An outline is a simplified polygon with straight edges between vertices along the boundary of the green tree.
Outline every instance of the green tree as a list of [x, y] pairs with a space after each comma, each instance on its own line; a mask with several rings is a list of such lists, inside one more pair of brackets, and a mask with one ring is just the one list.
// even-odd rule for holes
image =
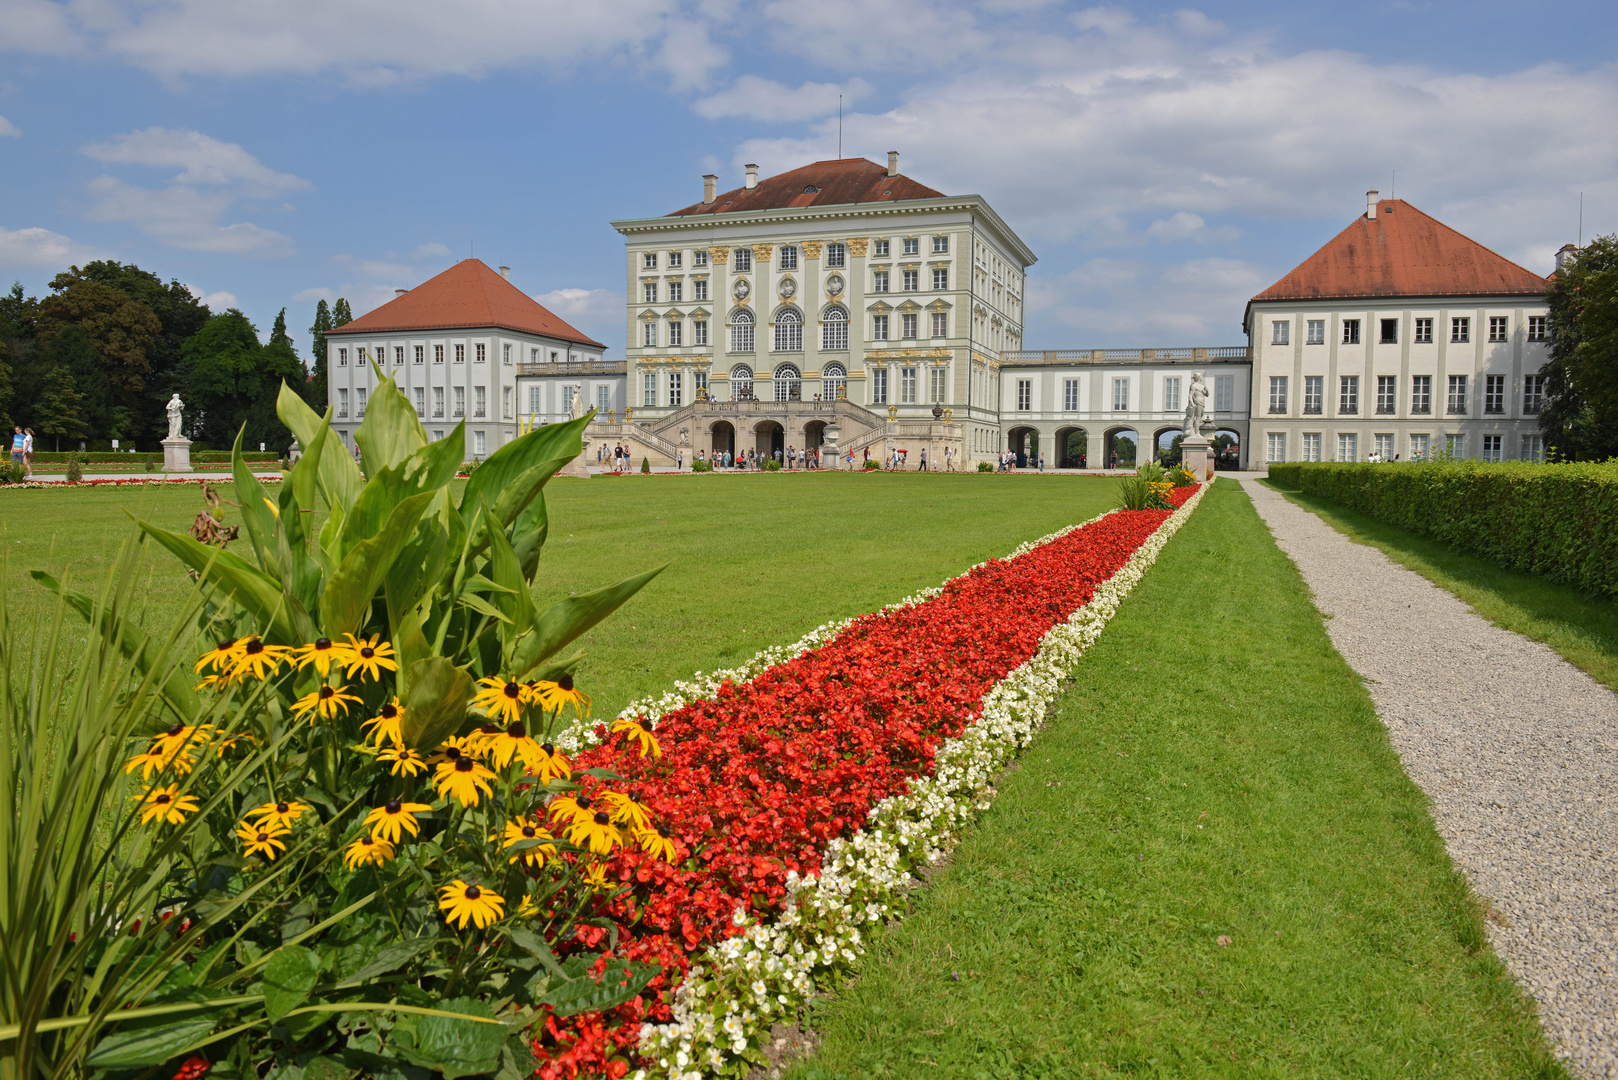
[[9, 433], [12, 425], [8, 410], [13, 394], [13, 384], [10, 345], [4, 336], [0, 334], [0, 433]]
[[1581, 460], [1597, 460], [1618, 456], [1618, 236], [1597, 237], [1559, 269], [1548, 293], [1550, 360], [1541, 370], [1546, 377], [1546, 399], [1539, 424], [1549, 446], [1559, 457]]
[[123, 438], [133, 413], [116, 399], [106, 373], [104, 363], [82, 326], [69, 325], [54, 337], [40, 353], [39, 363], [42, 379], [55, 369], [67, 372], [80, 399], [77, 411], [87, 434], [99, 438]]
[[240, 310], [232, 309], [214, 316], [183, 347], [188, 386], [183, 395], [191, 407], [188, 435], [217, 447], [229, 447], [245, 424], [244, 444], [255, 449], [260, 441], [276, 451], [286, 450], [291, 436], [275, 415], [274, 406], [281, 380], [294, 384], [302, 375], [302, 367], [289, 343], [260, 344], [255, 327]]
[[71, 375], [62, 365], [51, 365], [43, 373], [38, 401], [35, 407], [32, 425], [43, 435], [52, 436], [55, 440], [55, 448], [60, 451], [60, 439], [64, 437], [71, 439], [81, 438], [86, 435], [85, 422], [83, 415], [83, 397], [78, 391]]
[[336, 302], [333, 312], [333, 327], [341, 327], [354, 320], [347, 299], [340, 297]]
[[39, 301], [37, 343], [44, 349], [69, 326], [81, 327], [98, 354], [115, 402], [133, 414], [142, 408], [151, 359], [162, 325], [148, 306], [114, 286], [97, 281], [60, 275], [52, 283], [59, 290]]
[[328, 396], [327, 349], [326, 334], [334, 325], [331, 310], [322, 298], [317, 305], [314, 322], [310, 329], [312, 340], [312, 367], [311, 378], [300, 389], [305, 400], [316, 412], [324, 413]]

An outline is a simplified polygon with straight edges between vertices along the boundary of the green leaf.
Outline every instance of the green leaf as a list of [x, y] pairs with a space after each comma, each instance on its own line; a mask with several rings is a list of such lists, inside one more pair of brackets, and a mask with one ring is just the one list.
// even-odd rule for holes
[[512, 530], [512, 546], [519, 560], [524, 580], [532, 584], [535, 575], [540, 554], [548, 534], [548, 518], [542, 490], [517, 517]]
[[284, 1015], [305, 1002], [315, 985], [321, 968], [320, 957], [312, 950], [300, 945], [285, 945], [275, 951], [265, 968], [263, 983], [266, 1012], [271, 1022], [278, 1022]]
[[[593, 411], [584, 417], [565, 423], [541, 427], [499, 448], [473, 472], [462, 495], [460, 507], [464, 516], [480, 499], [492, 506], [497, 504], [499, 495], [522, 475], [541, 463], [559, 459], [564, 464], [581, 453], [584, 430], [594, 416]], [[518, 506], [512, 509], [513, 516], [523, 508]], [[501, 519], [509, 523], [510, 517]]]
[[241, 445], [245, 432], [245, 423], [233, 444], [232, 459], [233, 477], [241, 504], [240, 510], [253, 548], [261, 568], [272, 573], [278, 566], [275, 537], [276, 517], [266, 506], [264, 489], [242, 459]]
[[[327, 438], [321, 442], [318, 463], [319, 486], [331, 516], [328, 522], [334, 529], [339, 527], [343, 516], [358, 498], [364, 482], [357, 464], [338, 438]], [[319, 429], [329, 427], [329, 421], [315, 414], [295, 391], [283, 382], [277, 398], [276, 414], [299, 440], [300, 446], [310, 448], [316, 445]]]
[[523, 577], [521, 565], [504, 532], [495, 520], [493, 512], [485, 509], [484, 520], [490, 537], [488, 570], [493, 582], [504, 590], [493, 599], [505, 623], [500, 629], [503, 658], [509, 664], [520, 641], [534, 630], [538, 617], [527, 582]]
[[424, 446], [399, 463], [370, 471], [368, 480], [355, 504], [346, 511], [343, 528], [334, 548], [335, 557], [342, 558], [358, 543], [376, 534], [402, 500], [424, 491], [436, 491], [447, 486], [453, 479], [462, 459], [459, 445], [447, 439]]
[[351, 549], [327, 583], [321, 602], [321, 623], [326, 636], [334, 640], [344, 633], [359, 633], [373, 598], [394, 561], [411, 538], [422, 515], [434, 495], [430, 491], [406, 499], [399, 503], [380, 532]]
[[443, 657], [429, 657], [408, 668], [408, 691], [401, 726], [406, 746], [423, 751], [431, 751], [462, 726], [475, 688], [472, 678]]
[[565, 978], [565, 973], [544, 938], [537, 933], [519, 925], [512, 925], [507, 932], [508, 938], [521, 949], [540, 961], [546, 970], [558, 978]]
[[273, 643], [297, 645], [303, 643], [294, 626], [289, 608], [289, 598], [282, 592], [280, 581], [255, 568], [233, 553], [203, 545], [189, 536], [168, 531], [142, 521], [138, 523], [142, 530], [200, 574], [204, 580], [236, 601], [262, 629], [265, 637]]
[[665, 565], [596, 591], [558, 601], [539, 615], [534, 632], [517, 643], [511, 662], [512, 678], [523, 679], [539, 664], [598, 623], [647, 584], [665, 568]]
[[216, 1016], [189, 1017], [184, 1020], [145, 1027], [125, 1028], [102, 1038], [86, 1058], [86, 1064], [94, 1068], [117, 1069], [159, 1066], [208, 1034], [215, 1025]]
[[599, 983], [586, 974], [551, 986], [539, 1003], [552, 1006], [557, 1016], [562, 1017], [612, 1008], [635, 998], [662, 969], [657, 965], [611, 960]]
[[391, 377], [385, 375], [373, 361], [371, 366], [377, 377], [377, 384], [370, 397], [365, 417], [355, 434], [355, 442], [361, 447], [365, 474], [374, 477], [382, 470], [397, 466], [418, 450], [428, 445], [427, 435], [414, 410]]
[[[394, 1030], [393, 1044], [404, 1058], [414, 1064], [440, 1071], [445, 1080], [494, 1071], [509, 1032], [503, 1025], [470, 1022], [442, 1016], [404, 1016]], [[481, 1002], [463, 997], [437, 1003], [437, 1011], [463, 1014], [469, 1017], [494, 1018], [493, 1009]]]
[[385, 945], [359, 969], [343, 977], [337, 985], [338, 989], [357, 986], [372, 978], [392, 972], [433, 947], [439, 939], [430, 937], [421, 937], [403, 941], [391, 942]]

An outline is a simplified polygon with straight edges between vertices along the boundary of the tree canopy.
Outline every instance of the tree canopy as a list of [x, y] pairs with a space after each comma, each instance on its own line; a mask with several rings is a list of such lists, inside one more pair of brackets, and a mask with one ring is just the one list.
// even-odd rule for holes
[[1618, 236], [1598, 237], [1572, 257], [1558, 271], [1548, 293], [1550, 360], [1542, 369], [1546, 379], [1546, 401], [1539, 422], [1549, 448], [1559, 457], [1578, 460], [1598, 460], [1618, 456]]
[[303, 381], [303, 368], [288, 340], [261, 345], [254, 325], [236, 308], [211, 317], [203, 327], [185, 343], [183, 350], [188, 391], [188, 435], [217, 447], [229, 447], [245, 424], [244, 446], [256, 448], [259, 441], [278, 451], [285, 451], [292, 438], [275, 414], [275, 401], [282, 380], [295, 387]]

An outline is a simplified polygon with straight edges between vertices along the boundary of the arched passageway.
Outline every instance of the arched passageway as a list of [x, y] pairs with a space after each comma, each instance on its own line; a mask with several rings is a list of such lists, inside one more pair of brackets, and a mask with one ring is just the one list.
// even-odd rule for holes
[[1175, 463], [1181, 459], [1177, 441], [1183, 434], [1183, 429], [1176, 427], [1166, 427], [1158, 430], [1154, 435], [1153, 444], [1155, 452], [1154, 456], [1156, 460], [1165, 465]]
[[1215, 468], [1222, 470], [1238, 470], [1241, 466], [1241, 447], [1240, 434], [1232, 429], [1218, 429], [1211, 442], [1215, 456]]
[[1084, 428], [1059, 428], [1055, 434], [1053, 446], [1054, 467], [1065, 468], [1088, 468], [1088, 434]]
[[721, 420], [715, 423], [711, 430], [711, 452], [714, 454], [735, 453], [735, 431], [733, 426], [730, 422]]
[[813, 449], [821, 446], [824, 441], [824, 431], [827, 425], [826, 421], [810, 421], [805, 424], [804, 430], [803, 449]]
[[773, 457], [778, 451], [784, 455], [785, 444], [784, 429], [778, 422], [766, 420], [759, 423], [755, 429], [755, 448], [761, 457]]
[[1016, 454], [1016, 463], [1018, 467], [1026, 467], [1031, 462], [1036, 462], [1039, 449], [1039, 434], [1036, 428], [1029, 427], [1016, 427], [1007, 432], [1007, 449]]
[[1106, 456], [1101, 465], [1107, 468], [1134, 468], [1137, 462], [1137, 454], [1139, 439], [1138, 433], [1133, 428], [1115, 428], [1108, 431], [1104, 438], [1105, 452]]

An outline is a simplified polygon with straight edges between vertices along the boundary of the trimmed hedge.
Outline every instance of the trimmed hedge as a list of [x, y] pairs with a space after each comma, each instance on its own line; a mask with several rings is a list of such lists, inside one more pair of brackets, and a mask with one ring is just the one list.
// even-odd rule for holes
[[1618, 462], [1546, 464], [1519, 462], [1490, 463], [1461, 461], [1405, 463], [1292, 463], [1268, 465], [1268, 475], [1274, 483], [1366, 514], [1378, 521], [1447, 542], [1509, 568], [1543, 575], [1601, 595], [1618, 596]]
[[[109, 464], [113, 463], [136, 464], [144, 461], [145, 453], [109, 452], [86, 452], [78, 455], [82, 464]], [[231, 453], [222, 451], [193, 451], [190, 456], [192, 461], [229, 463], [232, 459]], [[35, 451], [34, 462], [40, 464], [61, 464], [67, 462], [72, 451], [57, 452], [45, 451]], [[273, 463], [281, 459], [275, 452], [247, 452], [243, 451], [244, 462]], [[157, 455], [161, 462], [161, 452]]]

